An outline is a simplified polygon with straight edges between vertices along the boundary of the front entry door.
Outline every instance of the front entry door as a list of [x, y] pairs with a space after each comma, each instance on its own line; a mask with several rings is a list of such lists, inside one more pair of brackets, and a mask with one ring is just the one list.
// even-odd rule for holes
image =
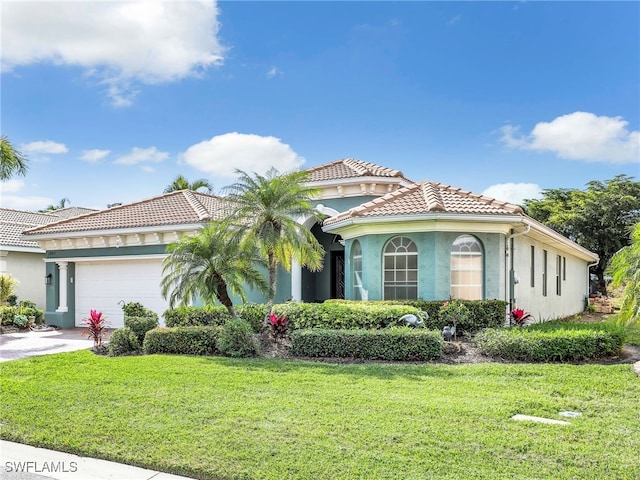
[[338, 299], [345, 299], [345, 264], [344, 251], [333, 251], [331, 254], [331, 298]]

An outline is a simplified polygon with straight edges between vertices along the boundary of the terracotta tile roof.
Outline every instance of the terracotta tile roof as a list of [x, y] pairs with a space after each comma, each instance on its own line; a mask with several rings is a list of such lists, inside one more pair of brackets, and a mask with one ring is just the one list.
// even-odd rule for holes
[[350, 158], [346, 158], [325, 164], [306, 170], [310, 178], [310, 182], [315, 182], [360, 177], [397, 177], [404, 178], [402, 172], [359, 160]]
[[56, 216], [59, 220], [71, 218], [79, 216], [85, 214], [97, 211], [96, 209], [85, 208], [81, 207], [69, 207], [55, 210], [46, 213]]
[[330, 225], [349, 218], [362, 217], [409, 215], [417, 215], [437, 212], [467, 214], [490, 214], [495, 215], [522, 214], [523, 210], [519, 206], [477, 194], [458, 188], [435, 182], [425, 181], [416, 184], [412, 184], [349, 210], [338, 215], [325, 220], [324, 225]]
[[25, 235], [36, 234], [52, 234], [88, 231], [148, 227], [200, 223], [211, 219], [222, 218], [228, 211], [228, 204], [219, 197], [189, 190], [180, 190], [135, 202], [85, 214], [78, 217], [63, 220], [29, 230]]

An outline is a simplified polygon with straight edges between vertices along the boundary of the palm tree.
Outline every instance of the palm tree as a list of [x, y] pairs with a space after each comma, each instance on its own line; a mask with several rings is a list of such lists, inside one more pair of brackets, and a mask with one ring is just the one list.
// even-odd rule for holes
[[238, 181], [224, 189], [228, 194], [227, 198], [233, 206], [232, 221], [244, 231], [244, 243], [256, 246], [267, 263], [269, 283], [267, 311], [264, 323], [266, 328], [276, 295], [276, 277], [278, 265], [290, 271], [292, 259], [313, 271], [321, 270], [323, 264], [324, 250], [308, 228], [297, 222], [296, 219], [312, 217], [319, 221], [319, 212], [312, 207], [311, 200], [318, 191], [303, 185], [308, 178], [305, 172], [280, 173], [273, 167], [264, 176], [254, 173], [250, 175], [243, 171], [235, 170], [239, 177]]
[[204, 187], [207, 193], [212, 193], [213, 188], [210, 182], [203, 178], [194, 180], [196, 181], [191, 183], [181, 174], [176, 177], [172, 183], [165, 188], [164, 193], [167, 193], [180, 190], [191, 190], [196, 191]]
[[39, 212], [45, 212], [54, 211], [65, 208], [70, 202], [71, 201], [67, 198], [62, 198], [58, 204], [59, 205], [54, 205], [52, 204], [45, 208], [46, 209], [39, 210]]
[[212, 221], [194, 236], [186, 237], [168, 246], [167, 251], [168, 255], [163, 262], [163, 277], [161, 281], [162, 296], [168, 300], [172, 308], [177, 303], [184, 305], [196, 297], [199, 297], [208, 303], [213, 303], [217, 300], [226, 307], [231, 316], [237, 317], [229, 292], [240, 296], [243, 302], [246, 301], [245, 286], [254, 287], [265, 292], [268, 287], [262, 273], [255, 267], [264, 263], [256, 254], [255, 250], [240, 242], [240, 235], [225, 221]]
[[8, 180], [15, 175], [25, 176], [28, 168], [27, 163], [27, 159], [19, 150], [14, 147], [8, 139], [8, 137], [4, 135], [0, 137], [0, 181]]
[[640, 324], [640, 222], [632, 227], [631, 236], [632, 243], [618, 251], [612, 258], [608, 271], [613, 276], [613, 287], [624, 285], [624, 290], [622, 303], [620, 308], [619, 319], [620, 323], [630, 324], [635, 322]]

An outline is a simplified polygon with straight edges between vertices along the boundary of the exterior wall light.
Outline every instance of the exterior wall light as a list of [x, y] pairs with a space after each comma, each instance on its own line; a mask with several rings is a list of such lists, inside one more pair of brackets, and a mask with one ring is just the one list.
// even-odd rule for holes
[[48, 273], [50, 274], [45, 275], [45, 283], [46, 285], [50, 285], [52, 282], [52, 274]]

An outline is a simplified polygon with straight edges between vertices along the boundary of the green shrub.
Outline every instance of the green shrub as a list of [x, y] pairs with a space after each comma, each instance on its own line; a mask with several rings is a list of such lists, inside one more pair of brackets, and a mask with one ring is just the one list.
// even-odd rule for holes
[[136, 317], [153, 317], [157, 318], [158, 316], [156, 313], [148, 309], [138, 302], [129, 302], [121, 306], [125, 316]]
[[219, 353], [216, 347], [216, 339], [220, 331], [220, 327], [214, 326], [188, 326], [190, 327], [156, 328], [147, 332], [144, 339], [143, 348], [146, 354], [177, 354], [200, 355], [214, 355]]
[[164, 312], [164, 318], [167, 327], [190, 326], [218, 326], [222, 325], [231, 318], [226, 308], [222, 306], [189, 306], [187, 307], [179, 307], [174, 309], [170, 309]]
[[358, 302], [332, 301], [334, 302], [314, 303], [291, 302], [284, 304], [274, 305], [273, 312], [279, 315], [287, 316], [290, 322], [289, 329], [321, 328], [326, 329], [381, 329], [391, 326], [403, 326], [399, 319], [406, 314], [416, 314], [420, 312], [414, 307], [398, 304], [391, 304], [380, 302]]
[[21, 301], [18, 309], [18, 313], [24, 315], [28, 317], [35, 317], [35, 324], [42, 324], [44, 321], [44, 311], [37, 308], [33, 302]]
[[141, 351], [141, 345], [135, 332], [129, 327], [125, 326], [124, 328], [118, 329], [112, 333], [108, 343], [108, 350], [109, 356], [117, 356], [128, 355], [133, 353], [137, 353]]
[[250, 324], [246, 320], [240, 319], [231, 319], [221, 327], [220, 333], [217, 339], [216, 345], [219, 352], [226, 356], [235, 357], [247, 357], [256, 355], [258, 352], [258, 346], [256, 342], [253, 338], [253, 330]]
[[12, 325], [14, 321], [14, 317], [18, 314], [18, 307], [14, 306], [0, 306], [0, 321], [1, 325], [7, 326], [8, 325]]
[[267, 308], [266, 304], [247, 303], [239, 306], [236, 310], [239, 316], [251, 324], [253, 331], [257, 333], [261, 331], [266, 314]]
[[549, 324], [539, 324], [521, 328], [486, 329], [476, 335], [474, 339], [474, 344], [479, 347], [482, 353], [494, 357], [510, 360], [533, 362], [571, 362], [588, 360], [612, 355], [620, 351], [624, 343], [626, 335], [624, 329], [611, 325], [598, 324], [594, 325], [582, 324], [570, 324], [562, 322], [549, 322]]
[[157, 315], [154, 314], [154, 316], [145, 316], [141, 317], [127, 316], [124, 317], [124, 325], [132, 330], [135, 334], [137, 338], [140, 345], [144, 344], [143, 343], [146, 332], [155, 328], [158, 327], [158, 322]]
[[28, 318], [26, 315], [22, 314], [18, 314], [14, 316], [13, 323], [17, 326], [21, 328], [27, 327], [29, 322]]
[[443, 345], [443, 340], [440, 332], [404, 327], [393, 327], [385, 330], [366, 330], [362, 329], [344, 330], [314, 329], [305, 329], [293, 331], [290, 335], [292, 346], [292, 354], [296, 356], [321, 357], [358, 358], [375, 360], [422, 361], [437, 359], [442, 355]]

